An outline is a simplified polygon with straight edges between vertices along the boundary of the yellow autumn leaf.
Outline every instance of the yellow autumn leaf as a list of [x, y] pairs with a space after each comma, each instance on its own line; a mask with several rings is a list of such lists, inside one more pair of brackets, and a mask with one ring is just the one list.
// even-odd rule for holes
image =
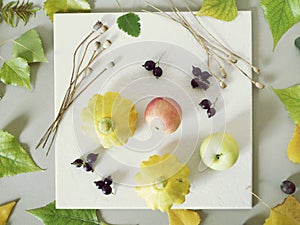
[[290, 195], [284, 201], [284, 202], [271, 209], [269, 218], [267, 218], [264, 224], [265, 225], [300, 225], [300, 204], [294, 197]]
[[0, 225], [6, 225], [8, 219], [10, 215], [12, 210], [14, 207], [16, 203], [16, 201], [13, 201], [11, 202], [0, 206]]
[[300, 125], [296, 125], [294, 131], [293, 135], [289, 143], [287, 150], [287, 154], [290, 161], [294, 163], [300, 163]]
[[168, 213], [169, 221], [169, 225], [199, 225], [201, 220], [199, 214], [195, 211], [183, 209], [176, 209], [172, 210], [169, 210]]

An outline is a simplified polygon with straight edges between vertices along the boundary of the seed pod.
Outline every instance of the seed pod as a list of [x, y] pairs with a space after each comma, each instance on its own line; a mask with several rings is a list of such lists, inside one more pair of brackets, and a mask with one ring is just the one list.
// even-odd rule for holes
[[260, 89], [264, 89], [265, 85], [259, 82], [255, 82], [255, 86]]
[[93, 29], [95, 31], [96, 31], [100, 29], [103, 25], [104, 24], [100, 21], [98, 21], [94, 24]]
[[100, 32], [103, 33], [107, 31], [108, 29], [109, 28], [105, 25], [104, 24], [101, 28]]
[[222, 67], [220, 67], [221, 72], [221, 76], [224, 78], [227, 78], [227, 74], [224, 68]]
[[101, 46], [101, 42], [100, 41], [96, 41], [95, 44], [95, 50], [99, 50]]
[[258, 75], [260, 72], [260, 68], [256, 67], [253, 67], [253, 71]]
[[220, 80], [219, 85], [222, 89], [225, 89], [227, 86], [225, 82], [221, 81]]
[[103, 49], [105, 49], [109, 47], [110, 45], [111, 47], [111, 43], [112, 44], [110, 40], [106, 40], [103, 45]]

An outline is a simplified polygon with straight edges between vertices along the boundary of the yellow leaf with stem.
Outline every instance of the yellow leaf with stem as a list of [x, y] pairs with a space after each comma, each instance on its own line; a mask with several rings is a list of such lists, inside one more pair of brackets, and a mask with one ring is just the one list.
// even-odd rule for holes
[[285, 199], [283, 203], [278, 205], [270, 210], [270, 214], [269, 218], [267, 218], [264, 224], [265, 225], [300, 225], [300, 204], [294, 197], [290, 195]]
[[172, 210], [169, 210], [168, 213], [169, 221], [169, 225], [199, 225], [201, 220], [199, 214], [195, 211], [183, 209], [176, 209]]
[[289, 143], [287, 150], [287, 154], [290, 161], [294, 163], [300, 163], [300, 125], [296, 125], [294, 131], [293, 135]]
[[8, 219], [10, 215], [12, 210], [14, 207], [16, 203], [16, 201], [13, 201], [11, 202], [0, 206], [0, 225], [6, 225]]

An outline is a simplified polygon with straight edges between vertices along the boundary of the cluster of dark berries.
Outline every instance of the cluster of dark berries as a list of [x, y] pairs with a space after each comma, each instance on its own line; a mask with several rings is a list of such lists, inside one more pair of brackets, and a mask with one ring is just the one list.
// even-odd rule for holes
[[216, 114], [216, 110], [215, 110], [214, 106], [217, 100], [216, 98], [216, 101], [213, 103], [211, 103], [211, 101], [207, 99], [203, 99], [199, 104], [201, 108], [206, 109], [204, 110], [208, 110], [207, 111], [208, 118], [210, 118]]
[[200, 68], [192, 66], [192, 72], [195, 77], [191, 81], [191, 86], [194, 88], [200, 88], [206, 91], [209, 88], [210, 84], [209, 80], [207, 79], [212, 75], [206, 71], [202, 72]]
[[73, 162], [70, 164], [77, 166], [75, 167], [79, 168], [83, 166], [83, 168], [86, 170], [84, 171], [91, 172], [89, 171], [94, 172], [93, 163], [97, 160], [98, 154], [93, 153], [89, 153], [86, 158], [86, 161], [83, 161], [85, 160], [78, 158], [80, 159], [77, 159]]
[[286, 180], [282, 182], [280, 186], [281, 190], [285, 193], [291, 195], [289, 194], [293, 194], [296, 190], [296, 186], [292, 181]]
[[94, 182], [97, 188], [102, 190], [103, 194], [108, 195], [112, 193], [112, 188], [111, 186], [113, 182], [110, 176], [107, 177], [103, 180], [96, 181]]
[[145, 62], [144, 65], [141, 66], [145, 67], [146, 70], [151, 71], [152, 71], [153, 75], [157, 78], [161, 77], [163, 73], [163, 71], [162, 69], [159, 65], [159, 61], [155, 63], [153, 60], [149, 60]]

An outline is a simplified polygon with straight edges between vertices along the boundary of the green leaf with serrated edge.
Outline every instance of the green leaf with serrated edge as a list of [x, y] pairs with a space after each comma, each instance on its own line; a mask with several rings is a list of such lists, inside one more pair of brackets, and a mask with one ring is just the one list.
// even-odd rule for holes
[[0, 71], [0, 80], [4, 83], [10, 85], [19, 86], [23, 86], [30, 90], [32, 90], [30, 83], [30, 68], [26, 60], [22, 58], [14, 58], [12, 59], [4, 62], [3, 66]]
[[237, 16], [238, 12], [235, 0], [204, 0], [202, 6], [196, 15], [199, 16], [209, 16], [217, 19], [226, 21], [230, 21], [234, 20]]
[[265, 17], [268, 21], [272, 34], [274, 42], [273, 48], [275, 49], [276, 46], [278, 42], [285, 33], [295, 24], [300, 21], [300, 0], [260, 0], [260, 4], [264, 12]]
[[41, 169], [37, 166], [29, 155], [21, 146], [15, 137], [6, 131], [0, 130], [0, 178], [9, 176], [13, 176], [22, 173], [41, 171]]
[[121, 16], [117, 19], [117, 23], [119, 28], [128, 34], [134, 37], [138, 37], [139, 36], [141, 27], [140, 22], [140, 17], [136, 14], [131, 12]]
[[20, 57], [26, 59], [28, 63], [39, 62], [48, 62], [48, 61], [44, 53], [44, 51], [40, 37], [37, 31], [33, 29], [28, 31], [23, 34], [18, 38], [14, 40], [13, 55], [14, 58]]
[[91, 10], [91, 8], [89, 4], [86, 0], [46, 0], [44, 4], [44, 10], [51, 20], [52, 22], [53, 20], [53, 15], [56, 13], [66, 13], [85, 12], [90, 12]]
[[300, 123], [300, 85], [296, 85], [285, 89], [278, 89], [272, 88], [272, 89], [277, 96], [279, 97], [281, 101], [284, 105], [290, 116], [295, 123], [299, 125]]
[[80, 225], [92, 225], [99, 224], [96, 213], [96, 209], [56, 209], [56, 202], [54, 201], [43, 207], [35, 209], [29, 210], [26, 211], [30, 213], [41, 220], [45, 225], [57, 225], [61, 224], [61, 225], [65, 224]]

